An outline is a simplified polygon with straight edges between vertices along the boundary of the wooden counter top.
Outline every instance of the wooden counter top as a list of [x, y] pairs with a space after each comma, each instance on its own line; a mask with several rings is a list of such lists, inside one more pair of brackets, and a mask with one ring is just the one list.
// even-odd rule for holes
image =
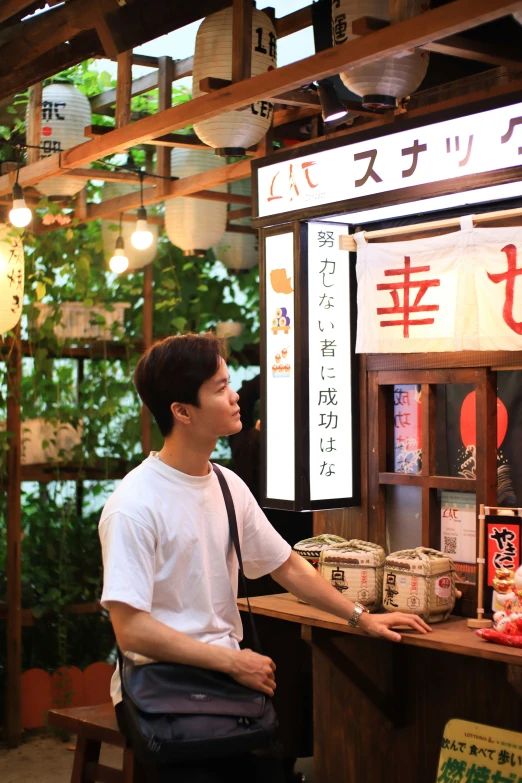
[[[447, 652], [522, 666], [522, 649], [515, 649], [485, 642], [467, 627], [466, 620], [458, 617], [452, 617], [445, 622], [433, 625], [433, 630], [429, 635], [400, 630], [404, 644], [412, 646], [430, 648]], [[298, 602], [292, 594], [284, 594], [256, 597], [249, 600], [254, 613], [301, 624], [349, 634], [366, 636], [362, 630], [352, 628], [343, 620], [326, 612]], [[237, 599], [240, 611], [247, 611], [246, 599]]]

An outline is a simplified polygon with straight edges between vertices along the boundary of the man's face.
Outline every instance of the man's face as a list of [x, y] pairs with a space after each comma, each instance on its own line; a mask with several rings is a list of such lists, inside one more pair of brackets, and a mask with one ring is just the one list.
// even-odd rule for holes
[[199, 408], [190, 406], [192, 424], [199, 434], [213, 437], [226, 436], [238, 433], [242, 428], [238, 402], [239, 396], [230, 386], [230, 381], [228, 369], [226, 363], [221, 359], [218, 369], [214, 376], [208, 380], [199, 389]]

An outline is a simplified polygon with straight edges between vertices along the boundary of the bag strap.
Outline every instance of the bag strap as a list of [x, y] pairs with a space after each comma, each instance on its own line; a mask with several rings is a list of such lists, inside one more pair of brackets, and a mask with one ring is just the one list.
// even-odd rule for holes
[[236, 515], [233, 499], [226, 479], [218, 465], [212, 462], [212, 466], [220, 484], [224, 499], [228, 517], [230, 533], [237, 557], [239, 565], [239, 571], [241, 575], [242, 584], [247, 602], [251, 629], [253, 638], [255, 651], [262, 655], [261, 647], [253, 613], [250, 605], [247, 588], [242, 559]]

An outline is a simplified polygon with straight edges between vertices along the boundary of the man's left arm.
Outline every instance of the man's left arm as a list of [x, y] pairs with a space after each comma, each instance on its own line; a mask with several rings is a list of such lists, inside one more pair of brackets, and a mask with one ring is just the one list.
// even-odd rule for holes
[[[347, 621], [351, 618], [355, 608], [355, 604], [344, 596], [330, 584], [303, 558], [292, 552], [289, 558], [279, 567], [271, 573], [272, 578], [286, 590], [307, 603], [317, 608], [333, 614]], [[420, 617], [399, 612], [380, 614], [370, 614], [365, 612], [360, 617], [358, 626], [371, 636], [380, 637], [397, 642], [401, 641], [401, 635], [391, 629], [398, 626], [405, 626], [421, 633], [429, 633], [432, 629]]]

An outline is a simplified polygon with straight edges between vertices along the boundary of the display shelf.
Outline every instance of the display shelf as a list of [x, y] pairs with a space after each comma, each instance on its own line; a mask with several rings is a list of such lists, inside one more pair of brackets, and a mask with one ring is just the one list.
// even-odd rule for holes
[[[446, 621], [432, 626], [432, 633], [422, 634], [398, 628], [404, 645], [437, 650], [450, 653], [506, 663], [517, 666], [522, 666], [522, 649], [516, 649], [488, 643], [479, 639], [473, 631], [468, 628], [465, 619], [452, 616]], [[251, 610], [257, 614], [300, 624], [304, 626], [321, 628], [336, 632], [369, 637], [360, 629], [350, 627], [347, 622], [329, 613], [299, 602], [295, 596], [287, 593], [283, 594], [257, 597], [250, 599]], [[237, 599], [240, 611], [248, 611], [246, 599]]]

